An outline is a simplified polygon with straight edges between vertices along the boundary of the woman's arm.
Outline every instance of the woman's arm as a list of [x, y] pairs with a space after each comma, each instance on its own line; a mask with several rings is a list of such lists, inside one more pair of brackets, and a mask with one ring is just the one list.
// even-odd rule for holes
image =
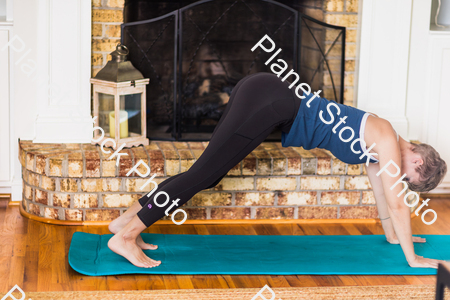
[[[377, 142], [373, 149], [378, 155], [379, 162], [381, 170], [384, 168], [391, 173], [384, 171], [380, 174], [388, 211], [396, 234], [409, 265], [412, 267], [418, 267], [437, 268], [439, 260], [424, 258], [415, 254], [412, 238], [410, 214], [410, 209], [403, 201], [404, 194], [402, 192], [403, 188], [401, 184], [394, 185], [400, 180], [402, 173], [394, 166], [396, 165], [401, 169], [401, 160], [400, 149], [393, 129], [390, 123], [383, 119], [379, 119], [376, 125], [376, 129], [372, 127], [372, 131], [369, 140], [365, 140], [371, 145], [371, 142]], [[389, 174], [396, 174], [396, 176], [392, 176]]]
[[376, 176], [376, 174], [380, 169], [379, 164], [369, 164], [369, 166], [364, 165], [371, 184], [376, 202], [378, 213], [386, 238], [388, 242], [393, 242], [396, 236], [388, 210], [383, 188], [381, 178]]
[[[385, 233], [386, 239], [389, 243], [394, 244], [399, 244], [389, 213], [387, 204], [383, 189], [382, 182], [380, 177], [376, 176], [380, 169], [379, 163], [377, 164], [369, 164], [369, 166], [364, 165], [371, 184], [376, 202], [378, 213], [381, 221], [382, 227]], [[413, 236], [413, 242], [418, 242], [422, 243], [426, 242], [426, 239], [419, 237]]]

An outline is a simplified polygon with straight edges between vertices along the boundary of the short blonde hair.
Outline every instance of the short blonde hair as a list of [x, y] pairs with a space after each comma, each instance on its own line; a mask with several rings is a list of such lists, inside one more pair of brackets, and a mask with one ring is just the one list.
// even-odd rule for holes
[[446, 162], [442, 159], [437, 151], [431, 146], [427, 144], [423, 143], [419, 144], [417, 143], [411, 142], [412, 146], [411, 150], [415, 153], [417, 153], [421, 155], [423, 162], [423, 164], [419, 166], [415, 169], [419, 174], [420, 178], [420, 182], [416, 184], [408, 182], [408, 185], [411, 190], [418, 192], [427, 192], [435, 188], [441, 183], [443, 179], [447, 172], [447, 167]]

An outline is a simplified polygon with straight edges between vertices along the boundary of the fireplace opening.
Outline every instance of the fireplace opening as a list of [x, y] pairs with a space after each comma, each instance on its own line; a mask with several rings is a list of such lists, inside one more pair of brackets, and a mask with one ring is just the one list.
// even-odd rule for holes
[[[158, 1], [129, 0], [125, 2], [121, 40], [130, 50], [128, 58], [133, 64], [150, 82], [147, 88], [147, 135], [150, 140], [208, 141], [225, 109], [232, 91], [239, 80], [248, 75], [258, 72], [270, 72], [269, 65], [264, 65], [267, 54], [258, 48], [254, 53], [250, 50], [266, 33], [282, 50], [276, 59], [282, 59], [288, 63], [288, 70], [293, 69], [300, 75], [300, 82], [307, 82], [313, 90], [323, 90], [324, 84], [331, 84], [333, 88], [326, 98], [343, 104], [345, 48], [345, 28], [324, 23], [302, 13], [301, 1], [244, 0]], [[281, 141], [281, 131], [277, 128], [267, 137], [266, 141]], [[331, 35], [334, 39], [333, 43], [325, 42], [325, 35]]]

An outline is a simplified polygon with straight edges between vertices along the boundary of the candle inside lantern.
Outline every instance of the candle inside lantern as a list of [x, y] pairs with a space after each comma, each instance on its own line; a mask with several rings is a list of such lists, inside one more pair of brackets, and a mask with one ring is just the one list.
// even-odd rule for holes
[[[128, 137], [128, 115], [127, 111], [123, 110], [120, 110], [119, 114], [120, 120], [120, 138], [124, 138]], [[110, 136], [111, 138], [115, 138], [115, 112], [111, 111], [109, 115], [110, 125]]]

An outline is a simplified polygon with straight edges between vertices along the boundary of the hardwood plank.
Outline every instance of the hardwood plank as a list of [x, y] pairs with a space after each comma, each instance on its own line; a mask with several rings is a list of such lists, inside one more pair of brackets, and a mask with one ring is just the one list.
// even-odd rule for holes
[[135, 276], [137, 284], [137, 289], [140, 290], [144, 290], [163, 289], [167, 289], [164, 278], [165, 275], [149, 275], [141, 274], [143, 275], [136, 274]]
[[14, 233], [13, 250], [13, 256], [20, 256], [24, 257], [26, 253], [26, 249], [27, 245], [26, 246], [27, 234], [25, 233], [16, 233], [15, 235]]
[[52, 236], [51, 225], [45, 225], [47, 224], [39, 226], [39, 233], [38, 240], [39, 245], [38, 274], [38, 291], [49, 291], [50, 287], [49, 283], [51, 283], [52, 275], [52, 258], [53, 254], [52, 247]]
[[175, 275], [164, 275], [162, 276], [164, 283], [165, 289], [180, 289], [180, 287], [177, 279]]
[[8, 202], [6, 201], [0, 201], [0, 232], [3, 228], [3, 226], [4, 220], [6, 216], [6, 209], [8, 206]]
[[22, 216], [20, 213], [19, 209], [14, 209], [10, 211], [13, 212], [14, 212], [16, 216], [15, 231], [16, 234], [27, 234], [28, 232], [28, 221], [29, 219]]
[[408, 285], [420, 285], [425, 284], [419, 278], [423, 276], [404, 275], [403, 276], [404, 280], [406, 281]]
[[164, 227], [166, 226], [157, 225], [153, 225], [144, 230], [144, 232], [149, 233], [161, 233], [161, 229], [159, 228]]
[[[112, 286], [115, 290], [136, 290], [138, 289], [136, 280], [136, 276], [131, 274], [126, 274], [128, 275], [122, 275], [106, 276], [107, 286], [111, 289]], [[152, 278], [159, 275], [153, 275]], [[161, 279], [161, 282], [163, 285], [162, 281]], [[153, 286], [153, 281], [152, 284]], [[155, 285], [157, 284], [156, 282]]]
[[14, 256], [9, 258], [10, 260], [10, 268], [9, 272], [5, 273], [9, 275], [9, 279], [8, 286], [10, 288], [14, 287], [16, 284], [20, 287], [24, 286], [23, 285], [24, 277], [25, 260], [25, 256]]
[[302, 229], [297, 225], [299, 224], [278, 224], [277, 226], [278, 232], [282, 235], [305, 235], [305, 234]]
[[228, 225], [207, 225], [207, 230], [208, 234], [215, 235], [256, 235], [257, 233], [252, 225], [249, 226], [240, 224], [232, 224]]
[[312, 279], [316, 282], [318, 286], [340, 286], [344, 284], [342, 282], [338, 276], [329, 276], [315, 275], [311, 275]]
[[288, 281], [286, 280], [285, 276], [279, 275], [270, 275], [266, 277], [268, 277], [270, 285], [268, 286], [286, 287], [290, 287], [290, 285]]
[[71, 284], [68, 271], [70, 267], [68, 260], [68, 249], [66, 252], [66, 239], [65, 234], [66, 232], [62, 226], [58, 226], [54, 225], [52, 228], [52, 253], [53, 251], [52, 260], [52, 279], [51, 281], [55, 288], [59, 286], [60, 290], [67, 291], [71, 291]]
[[418, 276], [419, 278], [423, 283], [424, 284], [429, 284], [436, 285], [436, 276]]
[[322, 224], [298, 224], [298, 225], [305, 234], [306, 235], [324, 235], [324, 230], [321, 225]]
[[315, 284], [313, 280], [308, 276], [301, 275], [306, 278], [299, 278], [299, 275], [286, 275], [284, 276], [290, 287], [301, 287], [306, 285], [304, 284], [309, 284], [306, 282], [311, 282]]
[[217, 278], [220, 284], [221, 288], [235, 288], [234, 284], [231, 279], [231, 276], [229, 275], [216, 275]]
[[371, 234], [376, 235], [384, 235], [384, 231], [380, 225], [378, 224], [363, 224], [365, 228], [371, 232]]
[[9, 256], [0, 256], [0, 291], [5, 292], [5, 293], [11, 289], [14, 285], [14, 284], [9, 283], [11, 282], [10, 277], [12, 272], [10, 272], [11, 270], [11, 257]]
[[175, 275], [179, 286], [180, 286], [181, 289], [193, 289], [194, 287], [193, 283], [191, 280], [191, 276], [189, 275]]
[[370, 230], [366, 225], [367, 224], [354, 224], [354, 226], [358, 229], [361, 234], [366, 235], [372, 235], [375, 234], [371, 231]]
[[238, 288], [261, 288], [265, 285], [264, 281], [260, 279], [260, 276], [256, 275], [233, 275], [233, 281], [237, 289]]
[[41, 224], [39, 224], [36, 221], [28, 220], [28, 230], [27, 240], [26, 245], [27, 243], [25, 258], [24, 280], [22, 290], [29, 292], [34, 292], [38, 291], [38, 273], [39, 269], [38, 265], [39, 257], [39, 233]]
[[19, 216], [15, 215], [16, 219], [16, 222], [13, 245], [13, 253], [11, 259], [10, 265], [9, 280], [9, 286], [11, 288], [17, 284], [19, 287], [23, 287], [25, 266], [26, 257], [25, 259], [27, 244], [26, 246], [27, 236], [27, 231], [23, 227], [27, 224], [19, 214]]
[[218, 287], [222, 285], [216, 275], [191, 275], [191, 280], [194, 287], [194, 288], [199, 289], [204, 289], [214, 287]]
[[376, 285], [380, 285], [384, 284], [380, 280], [378, 284], [376, 284], [376, 283], [380, 276], [369, 276], [353, 275], [353, 279], [354, 279], [358, 286], [369, 286]]
[[[340, 225], [351, 235], [362, 235], [362, 234], [356, 226], [355, 228], [355, 224], [348, 223]], [[381, 226], [380, 224], [379, 226]]]
[[208, 228], [207, 230], [208, 226], [206, 225], [194, 225], [194, 227], [196, 230], [197, 234], [205, 235], [209, 235], [210, 234]]
[[325, 235], [349, 235], [349, 232], [340, 224], [322, 224], [320, 227], [322, 231]]
[[277, 230], [276, 226], [269, 224], [255, 224], [252, 226], [255, 231], [257, 235], [280, 235], [279, 231]]
[[297, 279], [303, 284], [299, 286], [308, 287], [308, 286], [311, 287], [318, 286], [317, 284], [312, 277], [314, 276], [312, 275], [296, 275]]
[[12, 257], [13, 253], [14, 243], [14, 237], [17, 220], [17, 208], [8, 206], [5, 209], [5, 216], [2, 225], [0, 233], [0, 256], [8, 257], [6, 256]]
[[357, 284], [353, 277], [354, 276], [348, 275], [338, 275], [339, 278], [342, 283], [342, 285], [347, 286], [356, 286]]
[[196, 230], [194, 226], [195, 225], [185, 224], [183, 225], [164, 225], [166, 226], [161, 225], [159, 226], [159, 230], [161, 234], [196, 234]]

